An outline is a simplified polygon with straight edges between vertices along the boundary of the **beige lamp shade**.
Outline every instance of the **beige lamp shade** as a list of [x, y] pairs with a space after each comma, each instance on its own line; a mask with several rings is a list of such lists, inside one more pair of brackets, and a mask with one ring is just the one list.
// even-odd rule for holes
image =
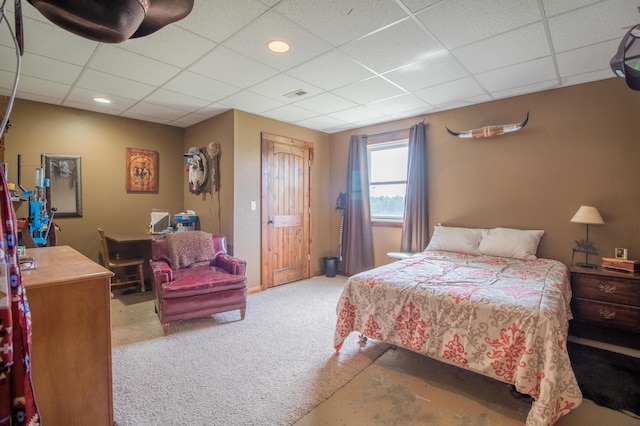
[[604, 224], [602, 217], [596, 207], [588, 206], [581, 206], [571, 219], [570, 222], [574, 223], [583, 224], [590, 224], [595, 225]]

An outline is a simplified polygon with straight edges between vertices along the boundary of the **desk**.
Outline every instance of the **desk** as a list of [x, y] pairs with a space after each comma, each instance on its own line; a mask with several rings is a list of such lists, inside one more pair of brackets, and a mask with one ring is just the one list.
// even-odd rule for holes
[[134, 258], [136, 257], [145, 259], [144, 267], [144, 271], [146, 286], [149, 290], [151, 283], [151, 270], [148, 260], [151, 259], [151, 241], [158, 238], [164, 238], [166, 234], [131, 233], [129, 234], [125, 233], [119, 234], [118, 233], [105, 235], [110, 256], [115, 259], [120, 258]]
[[23, 281], [31, 311], [32, 323], [32, 375], [35, 394], [43, 424], [50, 426], [81, 426], [86, 425], [113, 426], [110, 302], [110, 287], [109, 282], [112, 272], [87, 258], [68, 246], [54, 246], [26, 250], [27, 256], [33, 256], [37, 265], [36, 269], [22, 271]]

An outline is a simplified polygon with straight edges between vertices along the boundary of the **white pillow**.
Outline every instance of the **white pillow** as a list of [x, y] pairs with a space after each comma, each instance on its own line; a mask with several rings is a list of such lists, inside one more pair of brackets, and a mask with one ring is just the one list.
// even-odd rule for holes
[[526, 260], [533, 260], [537, 259], [536, 254], [539, 242], [544, 233], [544, 230], [523, 230], [507, 228], [495, 228], [491, 229], [482, 229], [482, 238], [479, 245], [479, 250], [483, 255], [487, 255], [512, 258]]
[[481, 237], [481, 229], [453, 227], [449, 227], [438, 225], [435, 226], [433, 235], [425, 251], [436, 251], [438, 250], [478, 255], [481, 254], [478, 248]]

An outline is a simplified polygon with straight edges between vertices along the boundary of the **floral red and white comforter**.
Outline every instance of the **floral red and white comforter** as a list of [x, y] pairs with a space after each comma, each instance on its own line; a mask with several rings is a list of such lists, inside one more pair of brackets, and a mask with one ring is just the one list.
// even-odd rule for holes
[[531, 395], [535, 399], [527, 418], [527, 425], [551, 425], [581, 403], [582, 396], [572, 369], [566, 347], [570, 309], [571, 290], [566, 266], [556, 260], [540, 259], [527, 261], [482, 255], [478, 256], [440, 251], [419, 253], [410, 258], [355, 275], [348, 279], [337, 307], [338, 316], [334, 341], [336, 350], [340, 350], [345, 338], [353, 331], [358, 331], [368, 337], [390, 343], [416, 352], [514, 385], [519, 392]]

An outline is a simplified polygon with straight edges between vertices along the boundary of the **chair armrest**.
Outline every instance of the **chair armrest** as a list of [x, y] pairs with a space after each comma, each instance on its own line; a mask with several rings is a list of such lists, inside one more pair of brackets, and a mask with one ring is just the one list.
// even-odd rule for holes
[[173, 281], [173, 272], [171, 268], [167, 262], [159, 260], [158, 261], [150, 260], [150, 264], [154, 280], [154, 284], [158, 285], [169, 282]]
[[215, 259], [215, 266], [218, 266], [224, 269], [229, 273], [235, 275], [245, 275], [246, 271], [246, 261], [232, 256], [228, 254], [219, 254]]

